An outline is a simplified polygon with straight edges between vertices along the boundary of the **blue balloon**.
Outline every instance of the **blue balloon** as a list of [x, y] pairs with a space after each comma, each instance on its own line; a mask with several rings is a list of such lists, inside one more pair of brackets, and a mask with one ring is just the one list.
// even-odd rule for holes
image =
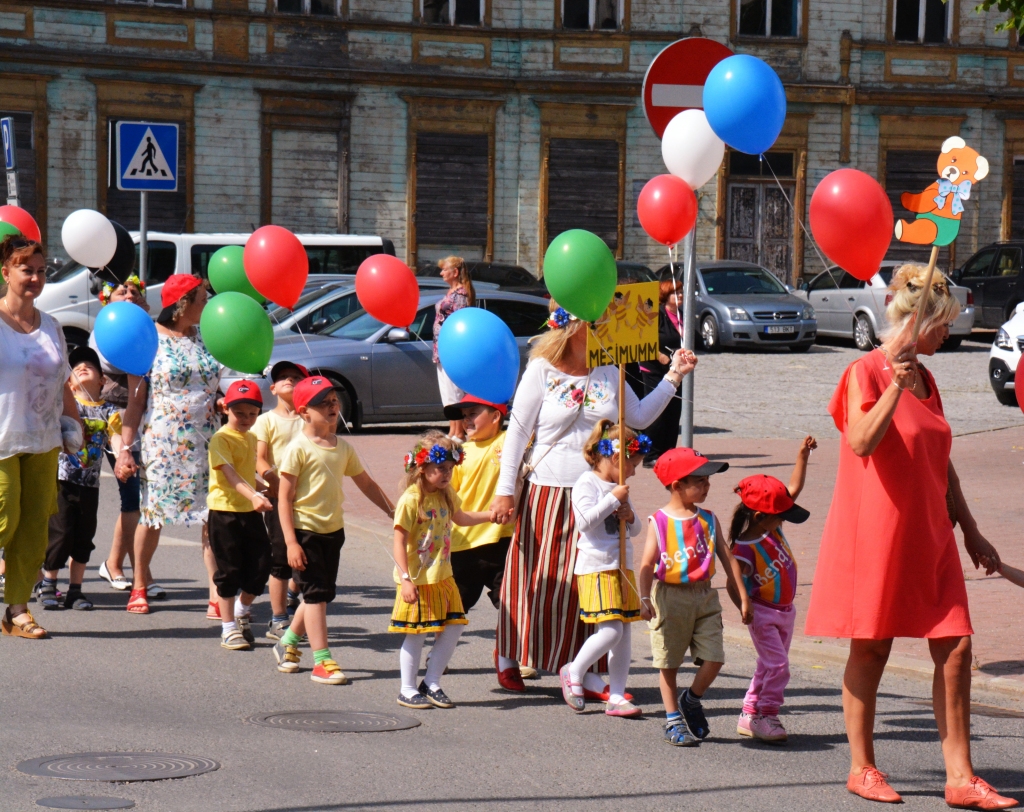
[[129, 374], [142, 377], [150, 371], [158, 349], [158, 334], [154, 323], [147, 312], [131, 302], [115, 302], [101, 308], [94, 325], [94, 333], [99, 351], [110, 364]]
[[438, 339], [438, 354], [444, 371], [457, 387], [479, 398], [496, 404], [507, 403], [514, 393], [520, 366], [519, 348], [509, 326], [494, 313], [475, 307], [467, 307], [457, 310], [444, 321]]
[[709, 124], [715, 134], [731, 147], [741, 152], [757, 155], [767, 151], [775, 142], [782, 130], [786, 113], [786, 99], [784, 87], [776, 72], [763, 60], [741, 53], [724, 59], [713, 68], [705, 83], [703, 94], [704, 111]]

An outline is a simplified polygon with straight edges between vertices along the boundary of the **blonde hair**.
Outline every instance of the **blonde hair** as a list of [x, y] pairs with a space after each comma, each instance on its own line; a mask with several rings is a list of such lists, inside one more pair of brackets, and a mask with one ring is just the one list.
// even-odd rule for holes
[[[585, 328], [585, 324], [582, 320], [572, 319], [565, 327], [549, 329], [540, 335], [529, 339], [529, 343], [533, 344], [529, 357], [530, 361], [541, 358], [553, 365], [557, 365], [569, 353], [570, 340], [575, 333]], [[553, 313], [560, 306], [552, 298], [549, 302], [549, 312]]]
[[468, 298], [469, 306], [474, 306], [476, 301], [475, 290], [472, 283], [470, 274], [463, 258], [452, 255], [438, 261], [438, 267], [443, 270], [448, 267], [457, 269], [459, 274], [458, 278], [458, 282], [465, 290]]
[[619, 440], [620, 449], [625, 449], [626, 445], [637, 435], [627, 427], [622, 427], [608, 419], [602, 419], [595, 426], [583, 447], [583, 454], [584, 458], [592, 468], [596, 466], [599, 460], [604, 456], [598, 452], [597, 447], [602, 439]]
[[[417, 465], [410, 471], [406, 473], [400, 483], [400, 487], [403, 492], [413, 487], [417, 489], [419, 495], [417, 506], [418, 520], [423, 523], [427, 518], [423, 511], [422, 506], [427, 494], [424, 481], [425, 466], [433, 464], [428, 462], [421, 465]], [[416, 447], [430, 448], [437, 444], [451, 451], [456, 445], [451, 438], [436, 430], [430, 430], [417, 440]], [[455, 494], [453, 489], [449, 486], [440, 495], [447, 508], [450, 516], [455, 513]]]
[[[883, 341], [890, 340], [904, 331], [916, 314], [927, 276], [927, 265], [920, 263], [906, 263], [895, 270], [888, 289], [891, 294], [891, 300], [886, 308], [886, 316], [890, 326], [880, 334]], [[960, 313], [961, 307], [959, 301], [949, 293], [948, 281], [943, 273], [935, 270], [919, 332], [924, 333], [938, 325], [952, 323]]]

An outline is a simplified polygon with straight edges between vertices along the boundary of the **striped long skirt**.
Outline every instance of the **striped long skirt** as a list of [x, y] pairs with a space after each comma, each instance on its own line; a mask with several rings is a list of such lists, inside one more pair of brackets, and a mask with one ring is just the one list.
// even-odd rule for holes
[[[500, 597], [500, 609], [497, 637], [498, 654], [528, 666], [554, 673], [574, 658], [585, 640], [591, 633], [591, 628], [580, 620], [576, 578], [573, 574], [578, 536], [571, 506], [571, 489], [528, 483], [522, 494], [519, 513], [512, 542], [509, 548]], [[595, 671], [607, 671], [607, 660], [603, 657], [596, 665]]]

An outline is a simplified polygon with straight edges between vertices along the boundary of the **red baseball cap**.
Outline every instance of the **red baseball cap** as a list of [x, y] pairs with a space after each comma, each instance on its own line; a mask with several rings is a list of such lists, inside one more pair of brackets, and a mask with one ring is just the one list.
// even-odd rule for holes
[[784, 483], [774, 477], [763, 474], [757, 474], [743, 479], [735, 489], [743, 504], [748, 508], [762, 513], [776, 516], [793, 523], [804, 523], [809, 517], [809, 511], [795, 504]]
[[275, 363], [271, 369], [270, 374], [271, 381], [275, 382], [289, 371], [293, 370], [297, 371], [301, 374], [302, 378], [307, 378], [311, 376], [308, 370], [305, 366], [290, 361], [284, 360]]
[[203, 283], [199, 277], [189, 274], [175, 274], [168, 277], [161, 290], [161, 302], [163, 309], [172, 306], [188, 293]]
[[254, 382], [247, 380], [238, 380], [231, 384], [226, 393], [224, 399], [224, 403], [226, 407], [234, 405], [245, 404], [254, 405], [262, 408], [263, 404], [262, 395], [259, 388]]
[[703, 455], [691, 448], [674, 448], [665, 452], [659, 457], [654, 466], [654, 471], [660, 482], [666, 486], [670, 486], [673, 482], [688, 476], [706, 476], [724, 471], [729, 468], [729, 462], [713, 462]]
[[472, 405], [483, 405], [498, 410], [503, 416], [507, 416], [508, 412], [508, 408], [507, 404], [501, 404], [493, 403], [466, 393], [460, 402], [453, 404], [444, 407], [444, 416], [450, 420], [459, 420], [463, 418], [462, 408]]
[[296, 410], [304, 407], [319, 405], [330, 392], [339, 388], [326, 378], [319, 376], [305, 378], [293, 386], [293, 405]]

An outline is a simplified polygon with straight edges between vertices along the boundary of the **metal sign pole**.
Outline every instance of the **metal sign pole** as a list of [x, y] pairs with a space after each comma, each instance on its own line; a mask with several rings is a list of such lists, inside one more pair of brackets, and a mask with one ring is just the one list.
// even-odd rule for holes
[[140, 233], [139, 248], [139, 274], [140, 278], [144, 283], [148, 281], [148, 276], [147, 253], [148, 248], [147, 239], [148, 192], [140, 191], [140, 222], [139, 229]]
[[[695, 343], [696, 248], [696, 225], [686, 239], [685, 249], [686, 259], [684, 284], [683, 329], [683, 348], [693, 351]], [[680, 420], [679, 447], [693, 447], [693, 406], [695, 369], [683, 378], [680, 394], [682, 399]]]

